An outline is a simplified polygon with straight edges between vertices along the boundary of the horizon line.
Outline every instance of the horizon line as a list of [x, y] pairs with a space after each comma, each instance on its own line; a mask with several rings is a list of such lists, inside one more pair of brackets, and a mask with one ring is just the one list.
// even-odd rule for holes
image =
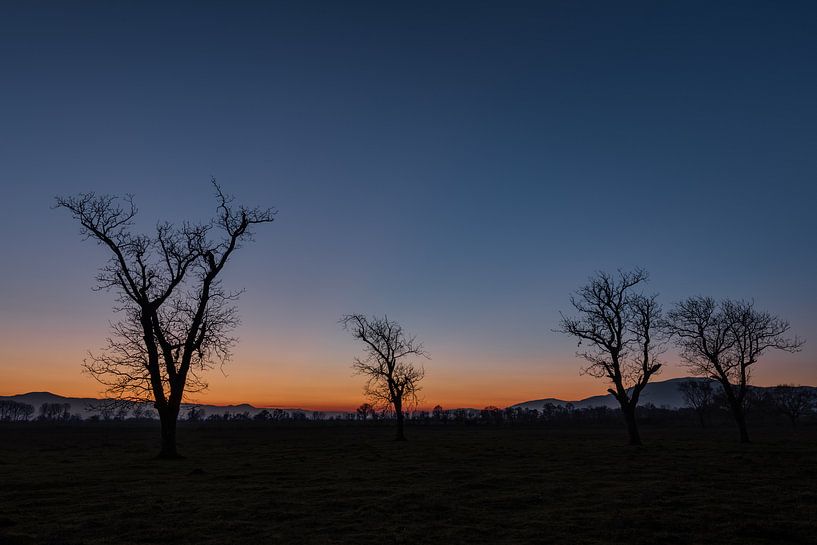
[[[266, 402], [238, 401], [214, 401], [206, 402], [189, 400], [183, 401], [183, 405], [200, 405], [226, 408], [247, 405], [255, 409], [273, 409], [298, 410], [316, 412], [354, 412], [360, 404], [367, 403], [365, 399], [357, 405], [315, 405], [295, 403], [286, 403], [274, 404]], [[600, 393], [576, 399], [564, 399], [552, 396], [546, 396], [522, 400], [507, 405], [500, 403], [469, 403], [447, 404], [450, 409], [480, 409], [491, 406], [502, 407], [507, 407], [539, 400], [550, 399], [566, 403], [574, 403], [597, 397], [606, 397], [612, 395], [605, 389]], [[22, 393], [0, 394], [0, 397], [15, 397], [33, 394], [46, 394], [69, 399], [89, 399], [102, 400], [114, 398], [99, 397], [99, 394], [93, 395], [75, 395], [56, 393], [49, 390], [32, 390]], [[683, 376], [669, 378], [664, 380], [652, 381], [647, 384], [658, 384], [680, 380], [701, 379], [716, 380], [709, 377]], [[429, 411], [438, 404], [448, 410], [443, 402], [420, 403], [412, 410]], [[751, 384], [750, 386], [768, 388], [783, 385], [781, 382], [772, 384]], [[795, 386], [816, 387], [808, 384], [798, 384]], [[152, 403], [152, 401], [146, 400], [141, 403]]]

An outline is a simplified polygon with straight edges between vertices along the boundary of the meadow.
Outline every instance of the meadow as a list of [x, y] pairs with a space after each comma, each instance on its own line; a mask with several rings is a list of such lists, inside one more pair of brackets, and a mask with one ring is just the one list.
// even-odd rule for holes
[[542, 425], [410, 425], [407, 442], [393, 442], [393, 428], [382, 424], [180, 424], [179, 445], [184, 460], [156, 460], [158, 424], [88, 423], [61, 426], [32, 423], [0, 426], [0, 543], [8, 545], [298, 543], [406, 544], [411, 543], [569, 543], [574, 544], [817, 543], [817, 427], [754, 429], [754, 444], [738, 445], [733, 428], [643, 427], [644, 446], [625, 446], [625, 431], [617, 427], [550, 428]]

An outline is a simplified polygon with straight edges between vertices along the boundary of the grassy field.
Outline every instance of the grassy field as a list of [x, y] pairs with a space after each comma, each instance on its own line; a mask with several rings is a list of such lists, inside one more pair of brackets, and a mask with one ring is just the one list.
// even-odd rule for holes
[[231, 426], [191, 425], [180, 428], [180, 449], [188, 458], [178, 461], [155, 461], [157, 429], [148, 425], [84, 425], [60, 427], [29, 425], [0, 427], [0, 544], [57, 544], [396, 543], [626, 543], [630, 544], [753, 543], [817, 543], [817, 430], [755, 429], [755, 444], [738, 445], [732, 428], [707, 430], [643, 428], [645, 447], [627, 447], [622, 429], [553, 430], [541, 427], [410, 426], [408, 443], [392, 442], [392, 429], [378, 426]]

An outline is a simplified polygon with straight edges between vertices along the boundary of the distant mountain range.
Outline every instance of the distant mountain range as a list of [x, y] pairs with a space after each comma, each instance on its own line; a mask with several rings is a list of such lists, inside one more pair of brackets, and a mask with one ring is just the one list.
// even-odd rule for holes
[[[683, 408], [687, 406], [679, 388], [682, 383], [696, 381], [711, 382], [715, 391], [720, 389], [720, 384], [711, 379], [694, 377], [684, 377], [648, 383], [640, 395], [639, 402], [640, 406], [651, 404], [657, 407], [663, 407], [673, 409]], [[546, 404], [551, 403], [558, 406], [570, 403], [575, 409], [599, 407], [618, 408], [619, 404], [611, 394], [588, 397], [584, 399], [573, 401], [567, 401], [553, 398], [525, 401], [511, 406], [516, 407], [540, 410]], [[768, 387], [752, 386], [753, 389], [763, 391]], [[809, 387], [814, 389], [817, 393], [817, 388]]]
[[[679, 388], [682, 383], [694, 381], [711, 381], [715, 389], [719, 388], [718, 384], [710, 379], [686, 377], [649, 383], [641, 393], [639, 405], [652, 404], [657, 407], [663, 407], [673, 409], [684, 408], [686, 404]], [[70, 405], [70, 413], [86, 418], [99, 414], [94, 407], [104, 403], [105, 399], [65, 397], [48, 392], [31, 392], [12, 396], [0, 396], [0, 400], [11, 400], [32, 405], [37, 412], [43, 403], [66, 403]], [[570, 404], [576, 409], [599, 407], [618, 408], [618, 403], [612, 395], [605, 394], [572, 401], [550, 398], [526, 401], [512, 405], [513, 408], [541, 409], [549, 403], [559, 406]], [[248, 404], [230, 405], [183, 404], [179, 418], [185, 418], [189, 409], [194, 406], [201, 410], [204, 418], [214, 414], [222, 415], [248, 413], [251, 417], [265, 409]], [[343, 417], [348, 413], [333, 411], [314, 411], [309, 409], [291, 408], [281, 408], [288, 413], [304, 413], [309, 419], [313, 412], [321, 412], [325, 418]], [[755, 386], [757, 390], [765, 390], [765, 387]], [[478, 409], [465, 409], [476, 413]], [[144, 406], [153, 409], [149, 403]]]
[[[0, 396], [0, 400], [10, 400], [31, 405], [38, 411], [43, 404], [49, 403], [70, 404], [69, 413], [86, 418], [100, 414], [97, 408], [107, 400], [95, 398], [82, 398], [66, 397], [48, 392], [30, 392], [23, 394], [8, 396]], [[192, 404], [188, 403], [181, 406], [180, 418], [185, 418], [188, 410], [194, 406], [201, 410], [204, 418], [213, 414], [223, 415], [248, 413], [251, 417], [265, 409], [248, 404], [230, 405], [222, 405]], [[296, 408], [281, 408], [286, 412], [290, 414], [298, 412], [303, 413], [309, 418], [315, 411]], [[342, 412], [321, 411], [327, 419], [346, 414]], [[152, 404], [144, 403], [145, 408], [152, 409]]]

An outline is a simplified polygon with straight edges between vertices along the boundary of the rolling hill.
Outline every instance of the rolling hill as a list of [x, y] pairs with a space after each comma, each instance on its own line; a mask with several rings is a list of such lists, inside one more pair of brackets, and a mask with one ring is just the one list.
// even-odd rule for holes
[[[679, 388], [682, 383], [693, 381], [708, 381], [713, 383], [713, 389], [717, 390], [721, 387], [717, 382], [707, 378], [683, 377], [660, 381], [652, 382], [647, 385], [642, 392], [639, 401], [639, 405], [652, 404], [657, 407], [664, 407], [672, 409], [678, 409], [686, 406]], [[545, 404], [563, 405], [570, 403], [576, 408], [588, 408], [599, 407], [618, 408], [619, 404], [611, 394], [594, 396], [574, 401], [569, 401], [550, 398], [526, 401], [511, 406], [540, 410]], [[753, 386], [757, 390], [765, 390], [767, 387]]]

